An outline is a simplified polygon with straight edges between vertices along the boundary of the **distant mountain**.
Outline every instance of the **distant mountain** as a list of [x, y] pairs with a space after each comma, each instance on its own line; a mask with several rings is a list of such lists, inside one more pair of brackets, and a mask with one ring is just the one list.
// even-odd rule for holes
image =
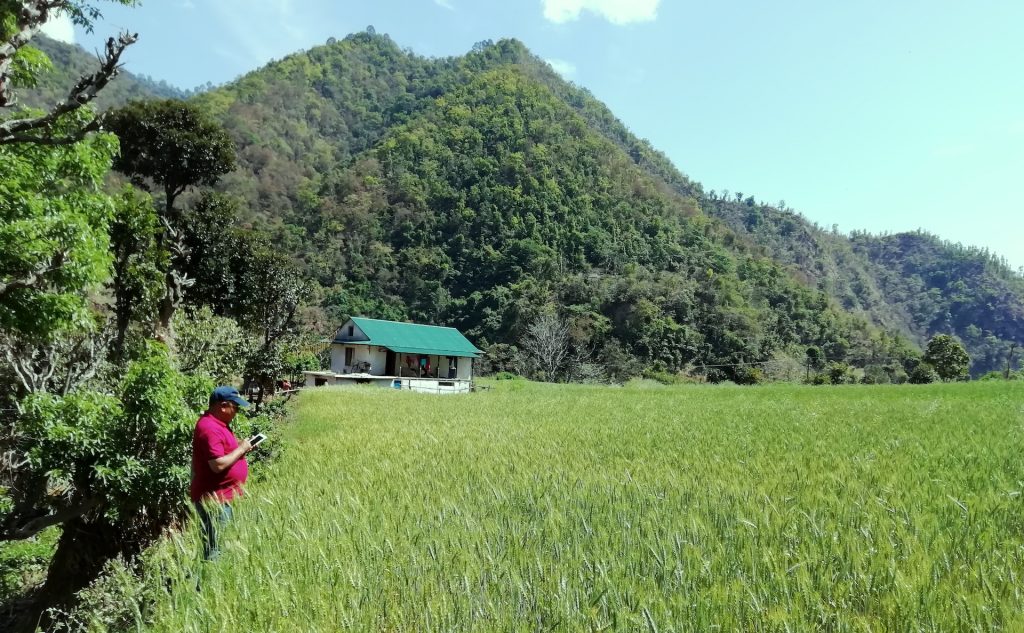
[[898, 364], [913, 354], [912, 346], [840, 310], [825, 293], [807, 287], [719, 221], [701, 212], [702, 190], [648, 144], [637, 139], [589, 93], [567, 83], [517, 41], [483, 42], [463, 58], [427, 59], [402, 50], [386, 36], [363, 32], [286, 58], [196, 99], [223, 121], [238, 145], [242, 168], [223, 180], [220, 187], [247, 200], [248, 222], [271, 231], [280, 247], [294, 254], [323, 289], [323, 305], [335, 321], [352, 313], [458, 325], [481, 345], [517, 342], [531, 321], [551, 303], [571, 317], [574, 333], [605, 367], [652, 366], [669, 372], [694, 367], [713, 376], [748, 382], [772, 359], [800, 370], [807, 345], [821, 346], [830, 358]]
[[[1024, 280], [986, 252], [947, 244], [925, 234], [849, 237], [825, 231], [790, 210], [703, 190], [646, 141], [639, 140], [589, 92], [565, 81], [518, 41], [480, 42], [466, 56], [436, 59], [417, 56], [373, 32], [356, 34], [276, 61], [230, 84], [195, 97], [222, 121], [238, 145], [240, 167], [219, 185], [246, 202], [245, 223], [269, 231], [280, 249], [293, 254], [322, 289], [318, 299], [330, 323], [352, 314], [445, 323], [461, 327], [482, 346], [517, 342], [529, 323], [550, 303], [570, 318], [574, 339], [611, 372], [634, 373], [640, 365], [667, 371], [694, 369], [714, 377], [748, 382], [761, 372], [800, 370], [807, 345], [822, 347], [827, 357], [865, 367], [874, 379], [890, 379], [914, 364], [915, 348], [936, 333], [954, 333], [969, 347], [975, 374], [1003, 366], [1011, 342], [1024, 343]], [[136, 81], [131, 94], [162, 96]], [[59, 68], [71, 64], [52, 54]]]
[[1012, 345], [1017, 344], [1014, 366], [1020, 366], [1020, 347], [1024, 339], [1024, 278], [1002, 259], [985, 250], [950, 243], [923, 232], [877, 235], [857, 231], [849, 237], [822, 229], [794, 212], [760, 204], [738, 194], [730, 200], [713, 193], [703, 198], [703, 209], [727, 223], [734, 231], [759, 245], [767, 255], [787, 266], [795, 275], [832, 296], [847, 310], [865, 317], [877, 325], [900, 332], [922, 345], [933, 335], [945, 333], [956, 335], [965, 345], [972, 358], [972, 373], [976, 375], [1005, 368]]
[[[30, 43], [48, 55], [53, 63], [53, 71], [40, 76], [38, 85], [34, 90], [20, 92], [22, 101], [26, 106], [41, 107], [66, 98], [71, 86], [81, 77], [96, 71], [98, 67], [97, 57], [78, 45], [67, 44], [38, 34]], [[123, 68], [121, 72], [98, 96], [95, 102], [98, 109], [103, 110], [122, 105], [132, 100], [156, 98], [186, 98], [189, 94], [165, 82], [134, 74]]]

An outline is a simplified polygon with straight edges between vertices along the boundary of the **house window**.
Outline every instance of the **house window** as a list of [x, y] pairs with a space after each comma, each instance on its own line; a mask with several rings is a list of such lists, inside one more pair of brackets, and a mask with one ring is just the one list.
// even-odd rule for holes
[[349, 337], [353, 337], [354, 335], [354, 326], [350, 325], [349, 327], [348, 325], [348, 335]]

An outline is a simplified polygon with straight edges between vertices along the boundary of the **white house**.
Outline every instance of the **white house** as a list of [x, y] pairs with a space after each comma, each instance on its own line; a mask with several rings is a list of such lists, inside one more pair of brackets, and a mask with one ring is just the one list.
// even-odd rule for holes
[[453, 328], [353, 317], [340, 328], [331, 344], [331, 371], [305, 372], [307, 384], [318, 386], [327, 385], [367, 384], [432, 393], [463, 393], [471, 390], [473, 378], [473, 360], [483, 354], [457, 330]]

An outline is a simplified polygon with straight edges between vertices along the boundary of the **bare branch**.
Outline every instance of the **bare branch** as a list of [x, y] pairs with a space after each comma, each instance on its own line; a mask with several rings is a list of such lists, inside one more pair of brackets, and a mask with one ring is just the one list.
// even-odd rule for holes
[[534, 359], [544, 373], [544, 380], [551, 382], [556, 381], [558, 372], [570, 351], [570, 343], [568, 327], [558, 315], [553, 313], [546, 313], [537, 318], [529, 327], [521, 343], [522, 348]]
[[[101, 60], [101, 67], [97, 72], [80, 78], [72, 88], [65, 100], [57, 103], [49, 112], [41, 116], [10, 120], [0, 123], [0, 144], [27, 142], [53, 145], [70, 144], [79, 141], [88, 133], [100, 128], [100, 122], [95, 121], [76, 131], [55, 136], [52, 129], [53, 125], [64, 115], [74, 111], [91, 102], [97, 95], [120, 71], [120, 58], [125, 49], [136, 42], [138, 38], [137, 34], [122, 33], [118, 38], [108, 38], [105, 53]], [[6, 85], [10, 81], [6, 75], [0, 73], [0, 83]]]
[[18, 289], [24, 289], [41, 288], [48, 282], [47, 275], [61, 269], [65, 263], [66, 255], [65, 251], [58, 251], [46, 265], [41, 265], [34, 270], [22, 273], [18, 278], [4, 282], [0, 281], [0, 299], [3, 299], [6, 294]]
[[5, 41], [0, 43], [0, 107], [10, 107], [16, 103], [11, 84], [12, 65], [15, 54], [37, 34], [42, 26], [49, 18], [50, 12], [62, 6], [65, 0], [24, 0], [15, 25], [14, 33]]
[[64, 508], [56, 512], [35, 518], [20, 526], [7, 528], [0, 532], [0, 541], [20, 540], [28, 538], [51, 526], [60, 524], [83, 515], [98, 507], [100, 503], [99, 499], [91, 498], [79, 504]]
[[109, 342], [109, 337], [103, 334], [87, 335], [71, 340], [62, 337], [50, 343], [42, 344], [5, 339], [0, 346], [3, 350], [3, 357], [21, 383], [25, 393], [53, 393], [64, 397], [93, 378], [97, 373]]
[[101, 130], [101, 123], [100, 119], [95, 119], [74, 132], [65, 136], [38, 136], [30, 134], [16, 134], [12, 135], [5, 141], [0, 141], [0, 144], [27, 143], [31, 143], [39, 145], [48, 145], [53, 146], [74, 144], [82, 140], [91, 133]]

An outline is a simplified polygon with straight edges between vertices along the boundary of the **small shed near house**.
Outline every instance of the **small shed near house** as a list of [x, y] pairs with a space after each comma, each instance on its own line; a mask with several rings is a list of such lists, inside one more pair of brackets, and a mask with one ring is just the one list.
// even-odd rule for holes
[[483, 353], [454, 328], [353, 317], [338, 330], [331, 344], [331, 370], [327, 372], [306, 372], [307, 384], [326, 385], [371, 383], [389, 387], [436, 393], [457, 393], [471, 391], [473, 378], [473, 360]]

